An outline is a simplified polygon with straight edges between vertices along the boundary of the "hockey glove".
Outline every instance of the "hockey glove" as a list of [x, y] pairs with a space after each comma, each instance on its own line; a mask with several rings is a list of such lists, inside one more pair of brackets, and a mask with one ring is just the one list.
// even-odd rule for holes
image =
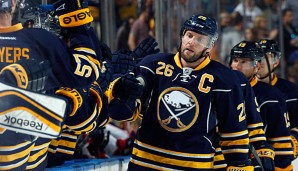
[[[256, 152], [260, 160], [258, 162], [258, 160], [253, 154], [252, 156], [251, 163], [255, 168], [255, 170], [259, 170], [261, 171], [263, 165], [264, 170], [269, 171], [274, 171], [274, 160], [275, 152], [272, 150], [274, 150], [272, 146], [268, 144], [262, 144], [260, 145], [256, 145]], [[261, 163], [261, 164], [259, 163], [260, 161]]]
[[110, 62], [112, 59], [112, 54], [111, 50], [105, 43], [101, 42], [100, 43], [100, 48], [102, 55], [103, 59], [102, 57], [102, 61], [106, 61]]
[[5, 82], [11, 85], [20, 87], [21, 88], [39, 92], [43, 91], [51, 68], [50, 65], [49, 61], [45, 61], [39, 62], [38, 61], [29, 59], [31, 60], [21, 60], [14, 64], [11, 64], [3, 68], [0, 73], [0, 77], [1, 81]]
[[158, 43], [157, 43], [154, 38], [146, 38], [133, 50], [132, 55], [134, 59], [136, 62], [137, 63], [141, 60], [146, 56], [152, 54], [158, 53], [161, 50], [157, 47]]
[[61, 88], [54, 93], [61, 96], [62, 96], [68, 99], [69, 100], [68, 107], [68, 115], [66, 116], [72, 116], [77, 112], [78, 108], [82, 106], [83, 100], [89, 93], [90, 92], [84, 89], [76, 89], [64, 87], [63, 87]]
[[248, 160], [244, 160], [246, 161], [237, 161], [231, 162], [227, 168], [227, 171], [254, 171], [254, 167], [252, 166], [248, 166], [250, 165], [250, 161]]
[[131, 51], [125, 50], [119, 50], [121, 51], [114, 52], [112, 56], [112, 61], [111, 63], [114, 70], [114, 74], [119, 74], [123, 75], [129, 73], [127, 72], [132, 71], [136, 64], [132, 56], [131, 55]]
[[101, 74], [100, 72], [98, 79], [97, 78], [96, 82], [100, 87], [103, 93], [106, 91], [112, 79], [113, 75], [114, 74], [113, 69], [109, 63], [105, 62], [104, 61], [103, 66], [101, 70]]
[[113, 96], [116, 97], [120, 98], [125, 99], [128, 101], [135, 101], [136, 99], [140, 99], [143, 92], [144, 85], [143, 85], [135, 78], [133, 74], [127, 74], [123, 76], [120, 79], [116, 84], [113, 90]]
[[288, 165], [287, 167], [283, 168], [275, 167], [275, 171], [293, 171], [293, 165]]
[[57, 15], [59, 20], [59, 24], [61, 28], [61, 35], [64, 36], [68, 35], [71, 32], [75, 32], [80, 30], [84, 28], [88, 28], [90, 27], [86, 25], [93, 21], [93, 18], [90, 11], [88, 7], [88, 1], [86, 0], [59, 0], [53, 4], [55, 11], [54, 15]]

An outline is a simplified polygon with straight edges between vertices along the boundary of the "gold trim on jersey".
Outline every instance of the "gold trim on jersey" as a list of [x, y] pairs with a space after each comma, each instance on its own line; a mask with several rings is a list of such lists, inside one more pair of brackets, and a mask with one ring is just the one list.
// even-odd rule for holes
[[136, 144], [142, 147], [155, 151], [166, 154], [171, 155], [183, 157], [190, 158], [203, 158], [207, 159], [209, 158], [211, 159], [214, 155], [214, 153], [206, 154], [195, 154], [191, 153], [179, 152], [171, 150], [169, 150], [157, 147], [141, 142], [137, 140], [135, 140], [135, 144]]
[[260, 134], [263, 135], [264, 135], [264, 132], [262, 128], [258, 129], [256, 129], [252, 131], [249, 131], [248, 135], [249, 137]]
[[47, 155], [44, 156], [44, 157], [37, 162], [30, 165], [30, 163], [27, 164], [26, 169], [26, 170], [30, 170], [35, 168], [39, 166], [47, 157]]
[[247, 127], [250, 128], [250, 129], [259, 127], [263, 127], [263, 123], [261, 121], [260, 123], [250, 124], [249, 123]]
[[283, 137], [269, 138], [268, 137], [268, 141], [274, 141], [272, 142], [283, 141], [287, 141], [285, 140], [290, 141], [291, 141], [291, 137], [289, 136], [285, 136]]
[[[46, 154], [48, 149], [48, 146], [45, 147], [41, 150], [40, 150], [36, 153], [34, 155], [30, 155], [30, 156], [28, 160], [28, 162], [32, 162], [36, 161], [39, 157]], [[45, 143], [48, 144], [50, 143]]]
[[34, 146], [34, 145], [33, 143], [30, 147], [20, 152], [12, 154], [0, 155], [0, 161], [3, 162], [9, 162], [25, 157], [27, 155], [29, 155], [31, 150]]
[[249, 131], [245, 130], [243, 131], [231, 133], [221, 133], [221, 137], [226, 138], [230, 138], [235, 137], [242, 136], [249, 133], [247, 132]]
[[[212, 60], [208, 57], [206, 57], [195, 69], [194, 67], [194, 71], [197, 71], [202, 69], [208, 65], [211, 61]], [[182, 69], [183, 67], [180, 60], [180, 56], [179, 52], [174, 56], [174, 60], [177, 66]]]
[[278, 79], [278, 78], [274, 73], [273, 76], [271, 83], [273, 86], [277, 83]]
[[0, 28], [0, 33], [8, 33], [18, 31], [22, 29], [23, 29], [23, 27], [21, 23], [17, 23], [19, 24], [16, 24], [12, 26], [4, 28]]
[[249, 139], [247, 138], [243, 138], [245, 139], [241, 139], [230, 141], [222, 141], [220, 142], [220, 146], [227, 146], [242, 145], [247, 145], [249, 143]]
[[188, 160], [182, 160], [170, 158], [163, 157], [158, 155], [143, 151], [136, 148], [134, 148], [132, 154], [136, 156], [141, 158], [145, 158], [146, 160], [150, 160], [155, 162], [167, 164], [170, 164], [174, 166], [184, 167], [200, 169], [209, 169], [213, 168], [213, 161], [209, 162], [199, 162]]
[[252, 87], [256, 85], [258, 81], [256, 77], [254, 76], [250, 82], [251, 87]]
[[287, 142], [289, 143], [273, 143], [273, 145], [274, 149], [279, 148], [292, 148], [292, 146], [291, 142]]
[[26, 163], [27, 163], [27, 161], [29, 157], [29, 154], [27, 157], [20, 161], [16, 163], [5, 166], [0, 166], [0, 170], [2, 170], [6, 171], [12, 169], [17, 168], [22, 165]]

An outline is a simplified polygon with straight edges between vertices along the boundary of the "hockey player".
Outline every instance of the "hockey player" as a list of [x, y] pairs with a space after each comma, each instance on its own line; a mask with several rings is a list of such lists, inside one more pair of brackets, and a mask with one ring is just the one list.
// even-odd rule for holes
[[[181, 38], [180, 51], [176, 54], [161, 53], [148, 56], [138, 63], [135, 69], [135, 74], [145, 87], [141, 100], [144, 113], [143, 114], [141, 125], [138, 130], [128, 170], [213, 170], [214, 142], [216, 130], [216, 126], [218, 126], [220, 134], [221, 147], [228, 165], [228, 170], [253, 170], [248, 159], [248, 137], [246, 121], [246, 117], [244, 113], [244, 102], [240, 86], [232, 78], [233, 72], [218, 62], [211, 60], [209, 54], [212, 47], [217, 38], [217, 22], [212, 18], [198, 14], [186, 20], [181, 29], [180, 34]], [[114, 96], [118, 97], [116, 91]]]
[[293, 83], [287, 80], [277, 77], [277, 76], [274, 72], [278, 66], [280, 62], [281, 52], [280, 50], [277, 42], [273, 40], [261, 39], [259, 43], [261, 47], [264, 51], [266, 56], [267, 56], [270, 68], [269, 69], [264, 58], [262, 61], [260, 71], [259, 71], [257, 76], [259, 80], [263, 82], [270, 83], [270, 79], [271, 81], [271, 85], [278, 88], [283, 94], [286, 100], [288, 112], [289, 116], [285, 116], [290, 119], [291, 136], [293, 145], [294, 153], [294, 157], [297, 158], [297, 149], [298, 143], [297, 145], [298, 133], [298, 118], [297, 114], [298, 110], [298, 87]]
[[287, 110], [285, 102], [279, 90], [267, 84], [257, 81], [256, 75], [258, 71], [260, 66], [260, 62], [264, 56], [263, 51], [259, 45], [255, 42], [242, 41], [233, 47], [231, 51], [231, 60], [230, 64], [232, 69], [241, 71], [246, 77], [250, 81], [250, 85], [252, 86], [254, 91], [260, 108], [260, 112], [264, 126], [264, 130], [269, 144], [273, 146], [276, 155], [274, 157], [273, 153], [263, 153], [261, 150], [261, 156], [268, 157], [274, 159], [275, 166], [275, 170], [283, 170], [281, 169], [291, 170], [292, 168], [291, 162], [293, 159], [293, 152], [291, 144], [290, 132], [289, 128], [289, 124], [288, 120], [285, 120], [287, 115]]
[[[22, 28], [21, 24], [12, 25], [13, 15], [18, 4], [17, 0], [0, 0], [0, 38], [1, 54], [0, 68], [5, 75], [9, 75], [4, 79], [12, 81], [13, 75], [18, 75], [14, 78], [22, 78], [24, 71], [20, 65], [8, 65], [16, 62], [20, 60], [35, 60], [38, 62], [45, 61], [49, 61], [51, 69], [49, 73], [48, 80], [44, 87], [40, 86], [43, 84], [37, 84], [29, 88], [33, 91], [42, 91], [46, 90], [49, 93], [53, 92], [55, 88], [63, 87], [80, 88], [88, 87], [99, 77], [101, 64], [96, 56], [91, 36], [95, 35], [91, 27], [85, 25], [92, 23], [92, 18], [86, 5], [86, 1], [66, 0], [59, 4], [62, 6], [56, 6], [56, 13], [59, 17], [60, 24], [63, 28], [70, 36], [70, 49], [64, 42], [54, 35], [42, 29], [38, 29], [32, 28], [28, 29]], [[1, 139], [0, 146], [1, 150], [0, 167], [1, 170], [25, 170], [26, 164], [28, 160], [30, 151], [34, 148], [35, 135], [44, 135], [49, 134], [49, 130], [44, 130], [40, 131], [42, 124], [51, 125], [55, 117], [54, 115], [50, 115], [46, 120], [42, 119], [41, 122], [32, 122], [34, 117], [20, 118], [15, 118], [26, 120], [31, 123], [30, 125], [34, 130], [30, 132], [33, 136], [22, 136], [24, 135], [13, 131], [14, 127], [18, 127], [18, 132], [24, 125], [16, 124], [11, 126], [10, 130], [6, 129], [1, 129]], [[80, 18], [80, 21], [76, 20], [69, 20], [71, 15], [85, 13], [85, 18]], [[28, 88], [28, 85], [23, 85], [23, 79], [15, 79], [16, 84], [22, 88]], [[60, 132], [61, 128], [59, 126], [54, 129], [55, 134], [51, 134], [51, 137], [57, 136]], [[76, 110], [80, 103], [78, 100], [77, 103], [69, 108]], [[44, 148], [47, 144], [35, 148]], [[72, 22], [65, 22], [66, 20]], [[49, 49], [49, 43], [51, 46]]]
[[[112, 53], [107, 45], [103, 43], [100, 43], [100, 49], [102, 56], [106, 58], [107, 65], [112, 67], [116, 78], [119, 78], [119, 76], [125, 75], [134, 68], [135, 64], [135, 60], [142, 58], [147, 55], [152, 54], [159, 52], [155, 39], [145, 39], [131, 52], [127, 52], [121, 51]], [[93, 130], [89, 131], [85, 130], [80, 132], [73, 130], [74, 126], [73, 126], [68, 129], [63, 131], [61, 135], [58, 139], [53, 140], [49, 146], [48, 163], [47, 167], [53, 167], [61, 164], [66, 160], [71, 159], [74, 153], [76, 148], [78, 135], [91, 132], [90, 134], [94, 137], [97, 133], [93, 134]], [[108, 100], [105, 95], [102, 100], [102, 109], [98, 119], [97, 120], [97, 127], [103, 127], [110, 121], [106, 118], [122, 121], [124, 120], [131, 121], [137, 118], [139, 112], [136, 105], [133, 100], [128, 106], [126, 101], [124, 97], [124, 99], [113, 98], [108, 104]], [[100, 88], [103, 92], [108, 88], [109, 80], [112, 78], [111, 73], [108, 72], [106, 76], [102, 80], [107, 80], [99, 82]], [[87, 116], [96, 111], [90, 111], [90, 107], [84, 108], [80, 107], [77, 112], [83, 114]], [[92, 106], [96, 100], [91, 100], [95, 98], [86, 97], [88, 98], [85, 101], [88, 101], [89, 106]], [[133, 95], [136, 93], [131, 93], [127, 95], [132, 99], [138, 99]], [[80, 129], [83, 124], [77, 124]], [[132, 88], [129, 92], [136, 91]], [[78, 119], [76, 120], [80, 121], [83, 119]], [[92, 88], [97, 88], [92, 85]], [[74, 121], [77, 119], [70, 119]], [[138, 85], [138, 82], [134, 83]]]
[[[247, 120], [249, 140], [250, 146], [250, 150], [256, 150], [257, 154], [269, 152], [273, 152], [272, 151], [266, 140], [265, 134], [263, 128], [264, 127], [260, 113], [258, 104], [257, 103], [255, 95], [249, 82], [246, 78], [244, 74], [239, 71], [235, 70], [234, 71], [235, 74], [234, 79], [238, 81], [242, 88], [243, 94], [245, 101], [244, 108], [245, 106], [245, 113]], [[264, 155], [260, 155], [259, 158], [261, 163], [253, 163], [256, 170], [261, 170], [263, 166], [263, 168], [268, 171], [272, 170], [274, 168], [274, 164], [273, 159]], [[223, 154], [222, 155], [221, 149], [218, 144], [218, 146], [216, 146], [216, 150], [214, 164], [214, 170], [220, 171], [224, 171], [226, 165]]]

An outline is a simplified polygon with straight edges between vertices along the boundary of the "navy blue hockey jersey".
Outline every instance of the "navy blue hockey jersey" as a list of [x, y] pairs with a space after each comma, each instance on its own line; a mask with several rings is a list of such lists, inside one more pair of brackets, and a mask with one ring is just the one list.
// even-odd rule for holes
[[297, 140], [298, 138], [298, 86], [291, 82], [287, 80], [280, 78], [278, 78], [275, 74], [272, 81], [272, 85], [278, 88], [283, 94], [287, 104], [287, 107], [289, 115], [290, 121], [291, 135], [293, 135]]
[[[264, 125], [265, 134], [269, 143], [274, 147], [275, 155], [275, 165], [278, 167], [283, 168], [286, 166], [290, 165], [293, 158], [293, 151], [291, 143], [290, 130], [290, 123], [288, 118], [287, 107], [284, 99], [281, 93], [278, 89], [274, 87], [269, 84], [262, 82], [260, 82], [254, 77], [251, 82], [251, 86], [252, 86], [256, 96], [260, 109], [260, 111]], [[285, 166], [280, 166], [280, 164], [285, 164]], [[284, 163], [287, 162], [287, 164]]]
[[[40, 61], [48, 60], [51, 65], [51, 71], [45, 89], [50, 91], [55, 88], [64, 87], [81, 88], [90, 86], [92, 82], [96, 80], [100, 73], [101, 64], [98, 60], [98, 56], [96, 56], [94, 40], [91, 36], [96, 37], [93, 29], [83, 31], [83, 30], [75, 35], [71, 35], [70, 40], [70, 46], [69, 48], [65, 42], [46, 30], [36, 28], [24, 29], [20, 23], [7, 28], [0, 28], [0, 69], [8, 65], [16, 62], [20, 60], [33, 59]], [[29, 164], [27, 168], [31, 169], [36, 167], [45, 160], [47, 148], [49, 140], [40, 143], [35, 146], [34, 141], [22, 139], [21, 134], [16, 136], [14, 132], [6, 130], [0, 129], [0, 139], [7, 139], [7, 141], [0, 141], [1, 156], [10, 156], [8, 157], [0, 158], [0, 168], [6, 170], [24, 170], [29, 159]], [[29, 158], [30, 150], [33, 156]]]
[[149, 169], [168, 170], [172, 169], [185, 170], [212, 170], [213, 166], [213, 159], [215, 152], [214, 143], [216, 136], [216, 126], [218, 126], [220, 134], [220, 144], [226, 160], [229, 165], [233, 161], [246, 161], [248, 158], [248, 145], [249, 141], [245, 115], [244, 110], [244, 102], [242, 92], [238, 83], [233, 80], [233, 74], [231, 70], [219, 63], [206, 58], [201, 64], [194, 69], [188, 68], [183, 68], [180, 62], [179, 53], [175, 54], [169, 54], [161, 53], [154, 55], [148, 56], [138, 64], [135, 74], [144, 78], [145, 84], [144, 94], [141, 100], [143, 104], [149, 98], [149, 106], [141, 106], [146, 108], [143, 117], [141, 125], [138, 130], [128, 170], [140, 170]]

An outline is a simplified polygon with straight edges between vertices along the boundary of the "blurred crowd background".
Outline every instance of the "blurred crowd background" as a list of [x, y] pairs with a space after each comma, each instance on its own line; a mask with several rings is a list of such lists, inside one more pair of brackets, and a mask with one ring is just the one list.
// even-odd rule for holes
[[[133, 49], [144, 39], [150, 36], [156, 39], [162, 52], [177, 52], [177, 48], [180, 42], [179, 32], [182, 25], [185, 20], [194, 14], [200, 13], [211, 16], [218, 20], [219, 34], [219, 39], [212, 50], [211, 58], [229, 66], [229, 56], [231, 48], [242, 40], [256, 41], [263, 38], [272, 39], [277, 41], [282, 51], [281, 65], [278, 71], [279, 76], [298, 84], [298, 0], [195, 0], [89, 0], [89, 4], [92, 14], [95, 19], [93, 25], [96, 29], [99, 39], [104, 42], [114, 51], [122, 49]], [[101, 136], [94, 148], [92, 146], [91, 136], [87, 137], [82, 136], [78, 146], [80, 147], [79, 154], [84, 154], [85, 157], [96, 158], [108, 157], [115, 154], [129, 155], [132, 141], [139, 121], [131, 124], [123, 123], [113, 123], [97, 134]], [[54, 0], [27, 0], [31, 7], [37, 4], [50, 4]], [[27, 25], [39, 23], [37, 20], [31, 23], [27, 21]], [[34, 10], [34, 15], [39, 15], [38, 10]], [[116, 130], [120, 131], [119, 135], [114, 134]], [[100, 148], [98, 143], [101, 143]]]

